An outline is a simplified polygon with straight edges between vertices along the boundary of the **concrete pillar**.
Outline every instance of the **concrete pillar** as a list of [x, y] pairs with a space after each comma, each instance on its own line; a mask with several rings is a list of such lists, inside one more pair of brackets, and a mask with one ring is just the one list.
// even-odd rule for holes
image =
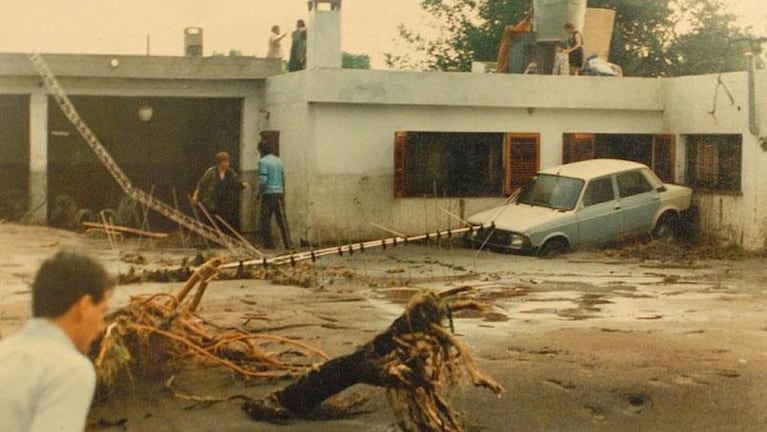
[[563, 134], [562, 130], [556, 130], [552, 128], [541, 131], [540, 138], [540, 147], [541, 151], [540, 158], [540, 169], [544, 169], [562, 164]]
[[258, 97], [246, 97], [243, 101], [241, 117], [240, 165], [239, 169], [243, 180], [249, 183], [250, 187], [243, 192], [241, 198], [240, 216], [241, 230], [248, 233], [257, 231], [257, 213], [256, 202], [258, 175], [258, 161], [260, 157], [257, 149], [261, 131], [263, 127], [260, 113], [261, 109]]
[[341, 0], [309, 0], [309, 7], [310, 14], [307, 35], [307, 69], [331, 68], [338, 69], [342, 67], [341, 32]]
[[29, 188], [29, 204], [32, 218], [39, 223], [45, 223], [47, 219], [48, 205], [48, 183], [47, 179], [48, 159], [48, 96], [42, 91], [36, 91], [30, 95], [30, 123], [29, 136], [30, 144]]

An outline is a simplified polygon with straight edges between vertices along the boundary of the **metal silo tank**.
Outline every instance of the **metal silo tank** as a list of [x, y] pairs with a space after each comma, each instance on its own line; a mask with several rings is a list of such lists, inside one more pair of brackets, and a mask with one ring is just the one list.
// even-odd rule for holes
[[563, 40], [566, 36], [563, 28], [565, 23], [572, 22], [577, 30], [582, 31], [586, 13], [587, 5], [587, 0], [534, 0], [534, 29], [538, 42], [552, 42]]

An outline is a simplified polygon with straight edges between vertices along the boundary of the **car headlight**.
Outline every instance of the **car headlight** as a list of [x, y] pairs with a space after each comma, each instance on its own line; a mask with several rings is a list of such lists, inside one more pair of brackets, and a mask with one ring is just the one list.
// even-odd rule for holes
[[512, 234], [511, 237], [510, 242], [510, 246], [514, 248], [520, 248], [524, 247], [526, 239], [523, 235], [516, 234]]

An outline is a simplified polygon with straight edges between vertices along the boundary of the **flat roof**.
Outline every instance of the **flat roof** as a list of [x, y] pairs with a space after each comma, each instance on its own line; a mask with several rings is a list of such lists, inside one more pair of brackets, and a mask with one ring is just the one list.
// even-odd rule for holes
[[[70, 54], [69, 54], [42, 54], [43, 58], [57, 77], [100, 78], [142, 79], [197, 80], [262, 80], [282, 72], [282, 60], [251, 57], [232, 57], [224, 56], [202, 57], [164, 56]], [[38, 76], [36, 71], [25, 53], [0, 53], [0, 77], [17, 77]]]

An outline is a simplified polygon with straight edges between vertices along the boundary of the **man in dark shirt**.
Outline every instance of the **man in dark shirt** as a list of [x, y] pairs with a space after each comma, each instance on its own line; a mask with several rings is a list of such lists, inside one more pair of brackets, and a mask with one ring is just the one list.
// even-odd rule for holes
[[241, 181], [235, 171], [230, 168], [230, 155], [226, 152], [219, 152], [215, 158], [216, 165], [207, 169], [198, 184], [193, 196], [193, 200], [200, 203], [213, 215], [217, 215], [235, 230], [239, 231], [239, 203], [240, 191], [249, 185]]

